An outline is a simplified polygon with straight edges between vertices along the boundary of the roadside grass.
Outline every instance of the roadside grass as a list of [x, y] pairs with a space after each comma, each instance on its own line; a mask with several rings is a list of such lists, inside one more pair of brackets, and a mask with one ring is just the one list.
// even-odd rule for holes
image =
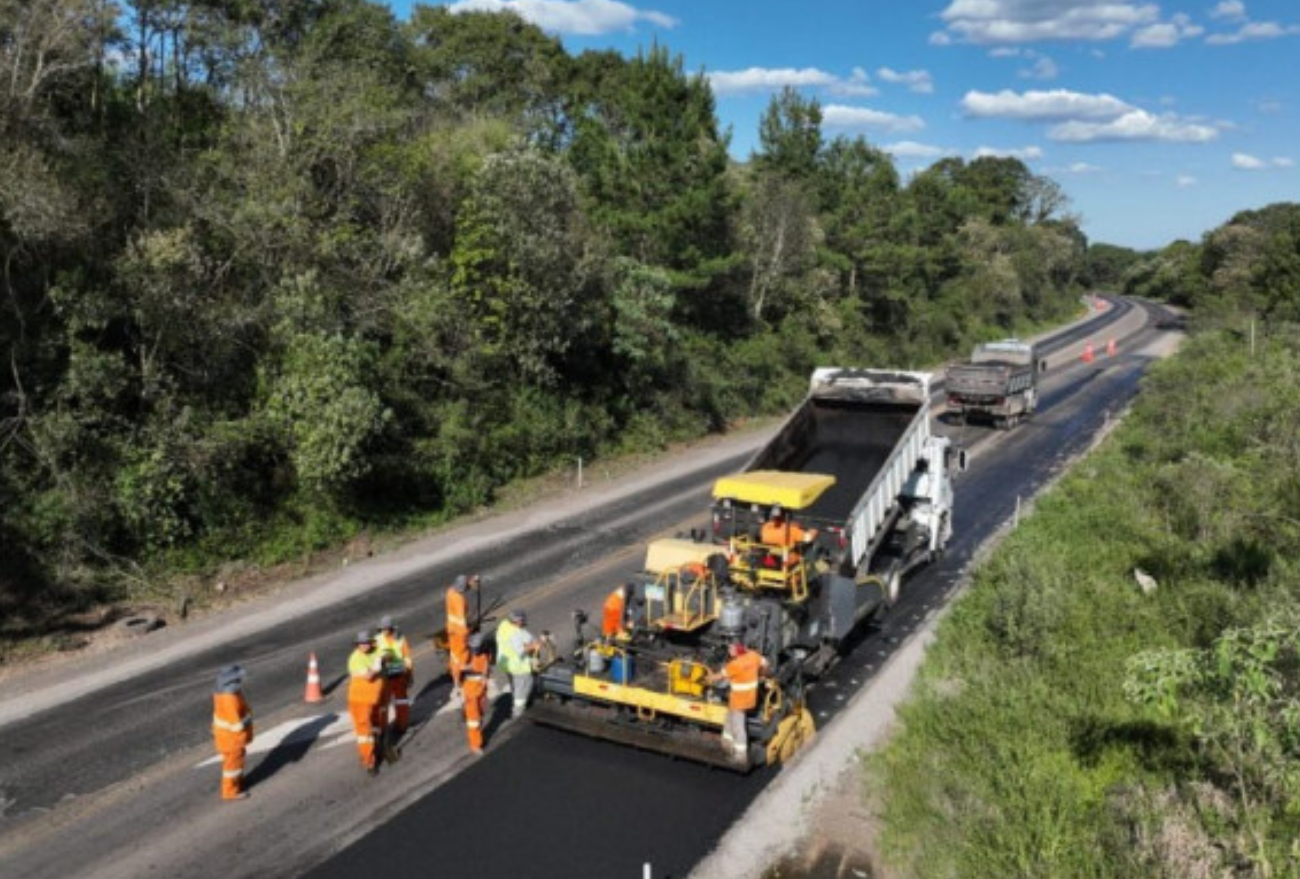
[[[1037, 503], [1035, 510], [974, 575], [971, 587], [943, 621], [893, 740], [867, 761], [865, 781], [880, 806], [882, 858], [898, 876], [1064, 877], [1300, 876], [1300, 790], [1286, 782], [1299, 755], [1300, 675], [1293, 637], [1267, 621], [1300, 609], [1295, 561], [1300, 544], [1300, 496], [1294, 476], [1300, 463], [1299, 334], [1287, 328], [1275, 334], [1252, 359], [1230, 333], [1196, 338], [1172, 361], [1155, 367], [1132, 413], [1108, 440]], [[1143, 676], [1142, 666], [1168, 670], [1172, 658], [1222, 663], [1233, 632], [1255, 632], [1282, 632], [1257, 652], [1258, 695], [1235, 685], [1201, 686], [1213, 675], [1200, 671], [1183, 678]], [[1158, 587], [1148, 595], [1136, 583], [1135, 568], [1155, 577]], [[1240, 745], [1250, 758], [1234, 759], [1224, 742]], [[1239, 732], [1233, 714], [1254, 724]]]

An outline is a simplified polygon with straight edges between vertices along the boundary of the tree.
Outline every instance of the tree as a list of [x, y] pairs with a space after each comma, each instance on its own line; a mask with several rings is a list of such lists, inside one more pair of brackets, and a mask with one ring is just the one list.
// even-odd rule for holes
[[451, 288], [475, 337], [471, 348], [477, 349], [487, 374], [497, 374], [500, 366], [521, 380], [546, 386], [555, 384], [565, 372], [565, 360], [599, 318], [598, 289], [573, 173], [565, 165], [533, 148], [488, 157], [458, 220], [456, 245], [450, 259], [452, 267]]
[[812, 213], [800, 183], [777, 172], [760, 172], [745, 206], [742, 236], [751, 260], [751, 278], [749, 288], [749, 307], [754, 321], [761, 322], [769, 311], [774, 313], [773, 321], [778, 322], [792, 305], [789, 301], [773, 300], [774, 295], [785, 292], [786, 284], [806, 269], [814, 248], [814, 227]]
[[[668, 268], [680, 288], [704, 292], [730, 265], [730, 218], [733, 201], [727, 182], [726, 139], [719, 134], [711, 91], [703, 75], [686, 76], [680, 57], [671, 57], [667, 49], [657, 45], [627, 62], [612, 53], [584, 53], [575, 60], [575, 75], [565, 115], [574, 132], [566, 155], [579, 176], [590, 203], [589, 214], [593, 222], [610, 236], [618, 253], [647, 265]], [[689, 307], [687, 296], [678, 304]]]
[[815, 98], [805, 99], [793, 87], [785, 86], [779, 94], [772, 97], [760, 120], [759, 127], [760, 148], [753, 157], [753, 163], [761, 171], [781, 175], [793, 180], [812, 181], [819, 164], [823, 146], [821, 124], [823, 116], [820, 105]]
[[418, 5], [413, 12], [408, 27], [413, 43], [418, 78], [436, 113], [450, 112], [463, 117], [497, 116], [508, 120], [528, 133], [550, 134], [556, 125], [562, 90], [568, 75], [569, 60], [558, 40], [525, 21], [513, 12], [451, 12], [447, 7]]

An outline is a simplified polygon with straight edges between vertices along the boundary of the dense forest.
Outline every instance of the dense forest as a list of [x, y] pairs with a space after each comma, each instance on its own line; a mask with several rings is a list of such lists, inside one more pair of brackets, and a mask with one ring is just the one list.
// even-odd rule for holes
[[1113, 261], [1088, 262], [1088, 246], [1059, 186], [1012, 158], [946, 159], [904, 180], [888, 155], [861, 138], [826, 138], [817, 101], [790, 90], [773, 97], [748, 160], [732, 160], [707, 79], [659, 44], [631, 58], [607, 51], [569, 55], [558, 41], [514, 16], [417, 7], [406, 22], [364, 0], [291, 0], [287, 2], [0, 0], [0, 351], [0, 616], [4, 640], [30, 637], [92, 603], [169, 596], [175, 573], [208, 571], [229, 558], [265, 565], [344, 540], [362, 528], [420, 528], [489, 502], [502, 485], [582, 457], [649, 449], [790, 406], [815, 364], [926, 365], [955, 354], [972, 341], [1067, 315], [1090, 271], [1115, 270]]
[[882, 850], [897, 876], [1099, 877], [1165, 879], [1300, 876], [1300, 400], [1300, 204], [1278, 204], [1238, 214], [1196, 243], [1181, 241], [1153, 254], [1100, 253], [1107, 270], [1132, 293], [1157, 296], [1187, 306], [1192, 337], [1177, 356], [1153, 366], [1132, 412], [1107, 441], [1039, 502], [1036, 510], [975, 575], [972, 587], [941, 626], [897, 735], [870, 763], [864, 790], [882, 815]]

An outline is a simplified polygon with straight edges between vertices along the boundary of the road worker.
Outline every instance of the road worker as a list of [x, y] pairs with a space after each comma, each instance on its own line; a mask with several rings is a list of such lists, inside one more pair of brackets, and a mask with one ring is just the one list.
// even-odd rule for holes
[[378, 745], [382, 743], [386, 724], [386, 717], [384, 697], [385, 683], [381, 654], [374, 649], [374, 639], [369, 631], [361, 631], [355, 636], [355, 648], [348, 661], [349, 680], [348, 707], [354, 725], [359, 757], [364, 768], [372, 776], [378, 773]]
[[380, 619], [380, 630], [375, 641], [376, 649], [383, 655], [384, 671], [392, 713], [393, 734], [398, 737], [402, 736], [409, 727], [411, 708], [411, 693], [413, 681], [413, 661], [410, 646], [391, 616], [386, 615]]
[[463, 669], [469, 659], [468, 638], [471, 632], [470, 617], [467, 595], [471, 591], [480, 588], [481, 580], [478, 574], [457, 576], [451, 587], [447, 589], [445, 597], [446, 619], [446, 628], [448, 640], [448, 664], [453, 686], [453, 697], [458, 698], [461, 694], [461, 679]]
[[496, 632], [498, 665], [509, 679], [512, 696], [512, 719], [522, 715], [527, 706], [533, 685], [533, 660], [541, 646], [539, 641], [526, 629], [527, 619], [524, 611], [514, 610], [499, 625]]
[[470, 659], [464, 670], [462, 681], [463, 708], [469, 746], [472, 753], [480, 756], [483, 752], [483, 728], [486, 722], [489, 657], [481, 633], [475, 632], [469, 636], [467, 644], [470, 652]]
[[245, 799], [249, 794], [242, 788], [246, 751], [254, 736], [252, 713], [243, 693], [244, 671], [238, 664], [222, 669], [217, 678], [213, 701], [214, 706], [212, 725], [215, 749], [222, 757], [221, 798], [226, 801]]
[[749, 649], [737, 642], [730, 645], [728, 651], [729, 660], [721, 672], [710, 675], [710, 683], [715, 684], [725, 680], [729, 683], [728, 708], [722, 736], [723, 747], [729, 749], [737, 761], [747, 760], [748, 741], [746, 727], [747, 714], [757, 707], [759, 680], [768, 668], [767, 660], [761, 653]]
[[785, 559], [787, 566], [794, 566], [802, 557], [795, 548], [816, 539], [818, 533], [816, 529], [804, 529], [788, 519], [780, 505], [773, 505], [769, 519], [762, 526], [760, 535], [761, 543], [786, 550]]
[[620, 585], [613, 590], [604, 602], [601, 629], [602, 636], [608, 639], [627, 637], [627, 621], [628, 599], [631, 593], [630, 585]]

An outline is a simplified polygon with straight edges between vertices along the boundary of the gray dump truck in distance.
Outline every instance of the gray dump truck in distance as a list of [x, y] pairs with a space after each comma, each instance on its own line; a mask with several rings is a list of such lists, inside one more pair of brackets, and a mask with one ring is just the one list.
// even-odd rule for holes
[[1037, 376], [1046, 369], [1046, 361], [1040, 359], [1036, 345], [1015, 339], [978, 344], [967, 362], [950, 365], [946, 371], [945, 380], [948, 408], [965, 421], [988, 421], [998, 427], [1011, 428], [1035, 411], [1037, 404]]

